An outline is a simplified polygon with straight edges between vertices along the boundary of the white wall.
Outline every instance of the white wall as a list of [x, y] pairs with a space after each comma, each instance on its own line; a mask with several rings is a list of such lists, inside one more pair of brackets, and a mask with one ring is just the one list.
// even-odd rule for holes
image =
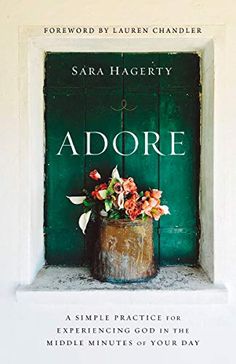
[[[0, 78], [1, 142], [1, 220], [0, 288], [1, 346], [0, 358], [3, 364], [27, 363], [62, 363], [66, 361], [74, 363], [110, 362], [113, 354], [113, 363], [133, 361], [140, 363], [148, 360], [169, 363], [174, 360], [182, 364], [192, 362], [233, 364], [236, 360], [233, 353], [236, 322], [236, 242], [234, 227], [236, 219], [235, 206], [236, 199], [235, 136], [236, 128], [235, 124], [236, 76], [235, 68], [236, 46], [235, 5], [233, 1], [179, 1], [176, 7], [173, 1], [148, 1], [144, 4], [140, 1], [102, 1], [96, 2], [88, 1], [49, 1], [43, 0], [38, 4], [28, 0], [13, 1], [1, 1], [1, 74]], [[52, 24], [82, 25], [80, 24], [103, 25], [117, 24], [121, 25], [184, 24], [208, 25], [207, 38], [215, 26], [221, 26], [224, 34], [222, 42], [222, 59], [225, 66], [221, 71], [216, 63], [215, 97], [216, 104], [214, 133], [215, 139], [214, 169], [215, 179], [214, 191], [215, 205], [215, 223], [216, 227], [215, 244], [222, 247], [217, 257], [217, 264], [221, 273], [220, 280], [225, 283], [229, 291], [229, 301], [227, 305], [188, 306], [174, 305], [168, 307], [147, 305], [134, 307], [110, 306], [108, 301], [103, 306], [90, 308], [85, 306], [41, 305], [27, 303], [21, 304], [15, 302], [15, 289], [20, 281], [22, 246], [20, 242], [22, 217], [26, 209], [21, 198], [22, 182], [20, 146], [25, 134], [24, 121], [19, 119], [19, 95], [21, 91], [18, 84], [19, 73], [27, 71], [23, 68], [18, 69], [18, 27], [24, 25], [54, 25]], [[122, 347], [110, 350], [109, 354], [102, 348], [91, 349], [45, 348], [44, 341], [49, 336], [53, 336], [56, 327], [64, 324], [64, 318], [67, 313], [95, 313], [130, 312], [173, 314], [182, 315], [183, 327], [189, 326], [193, 337], [201, 340], [200, 348], [139, 348], [133, 349]], [[224, 77], [220, 77], [223, 71]]]

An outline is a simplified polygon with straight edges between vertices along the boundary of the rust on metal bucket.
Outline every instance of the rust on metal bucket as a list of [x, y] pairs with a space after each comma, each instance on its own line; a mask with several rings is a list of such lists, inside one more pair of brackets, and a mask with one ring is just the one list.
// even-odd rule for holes
[[154, 259], [153, 238], [153, 225], [151, 219], [143, 220], [138, 220], [132, 221], [124, 219], [115, 220], [103, 218], [100, 225], [94, 270], [95, 277], [103, 281], [126, 282], [133, 282], [147, 279], [156, 275], [157, 270]]

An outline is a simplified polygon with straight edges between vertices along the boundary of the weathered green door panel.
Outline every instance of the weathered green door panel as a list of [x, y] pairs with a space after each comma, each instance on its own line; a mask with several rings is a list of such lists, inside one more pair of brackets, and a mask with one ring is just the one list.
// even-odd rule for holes
[[[124, 53], [123, 55], [124, 61], [124, 65], [128, 70], [132, 68], [134, 73], [136, 72], [135, 68], [137, 68], [140, 73], [134, 76], [130, 75], [129, 76], [125, 75], [124, 78], [124, 88], [125, 92], [135, 91], [140, 92], [158, 92], [159, 78], [157, 70], [152, 70], [156, 72], [156, 76], [149, 75], [148, 68], [154, 68], [159, 67], [159, 54], [155, 53], [130, 53], [128, 54]], [[146, 70], [141, 71], [140, 68], [146, 68]]]
[[[124, 154], [128, 154], [124, 159], [124, 171], [125, 177], [134, 176], [136, 182], [141, 189], [147, 189], [153, 185], [158, 186], [158, 173], [159, 159], [157, 154], [151, 146], [148, 150], [149, 155], [144, 155], [145, 151], [145, 138], [144, 131], [151, 131], [158, 132], [158, 98], [157, 94], [147, 93], [142, 93], [125, 93], [125, 98], [128, 104], [126, 108], [134, 108], [134, 111], [126, 111], [124, 114], [124, 129], [132, 133], [134, 135], [125, 134], [124, 139]], [[149, 138], [150, 142], [155, 141], [155, 136], [150, 133]], [[137, 143], [138, 147], [134, 153], [133, 152], [135, 149]]]
[[187, 265], [193, 265], [197, 264], [198, 258], [198, 231], [195, 232], [190, 229], [175, 229], [169, 228], [163, 229], [162, 227], [160, 235], [160, 266], [184, 264]]
[[199, 56], [194, 53], [159, 53], [159, 66], [162, 67], [172, 68], [170, 76], [167, 76], [167, 73], [163, 73], [163, 76], [159, 78], [160, 82], [160, 90], [167, 88], [177, 89], [182, 88], [190, 90], [198, 89], [200, 85], [200, 73]]
[[46, 71], [45, 76], [45, 88], [52, 87], [76, 87], [83, 88], [85, 87], [86, 77], [82, 75], [79, 77], [72, 76], [72, 68], [75, 64], [81, 69], [86, 63], [86, 53], [59, 53], [53, 52], [54, 53], [47, 52], [45, 60], [45, 67]]
[[[63, 87], [94, 88], [120, 87], [122, 84], [122, 76], [120, 75], [112, 77], [109, 76], [111, 64], [122, 68], [123, 62], [122, 54], [118, 53], [70, 53], [52, 53], [48, 52], [46, 56], [45, 63], [45, 67], [47, 71], [45, 77], [45, 87]], [[102, 68], [103, 75], [100, 74], [99, 68]]]
[[[131, 154], [135, 150], [135, 142], [134, 137], [128, 134], [124, 138], [124, 154], [130, 155], [124, 158], [124, 177], [134, 177], [137, 184], [140, 190], [147, 190], [150, 188], [158, 188], [159, 184], [159, 156], [151, 146], [148, 150], [149, 155], [145, 155], [145, 141], [144, 132], [149, 131], [157, 132], [159, 128], [158, 111], [158, 95], [154, 93], [137, 91], [130, 92], [126, 91], [124, 95], [127, 102], [127, 108], [135, 109], [132, 111], [126, 111], [124, 114], [124, 130], [127, 130], [137, 137], [138, 145], [137, 152]], [[157, 260], [159, 256], [159, 247], [158, 224], [156, 221], [154, 224], [154, 251]], [[150, 133], [150, 142], [155, 141], [156, 140], [154, 135]]]
[[[160, 187], [164, 192], [162, 201], [169, 206], [171, 214], [168, 218], [164, 218], [160, 220], [161, 246], [161, 263], [165, 264], [184, 263], [196, 263], [197, 257], [198, 241], [197, 236], [191, 234], [191, 232], [197, 233], [198, 225], [198, 206], [199, 172], [199, 97], [198, 93], [191, 93], [179, 90], [171, 93], [167, 92], [160, 93], [160, 115], [161, 151], [165, 154], [171, 154], [171, 132], [178, 132], [175, 136], [175, 147], [173, 152], [180, 155], [167, 155], [160, 158]], [[171, 231], [164, 237], [161, 231]], [[185, 233], [181, 232], [184, 227]], [[171, 232], [174, 227], [174, 233]]]
[[81, 207], [73, 206], [66, 197], [67, 194], [77, 195], [83, 185], [83, 180], [81, 180], [81, 173], [84, 169], [84, 159], [83, 154], [79, 156], [73, 156], [70, 147], [64, 147], [63, 151], [63, 155], [57, 155], [67, 133], [69, 130], [78, 153], [82, 153], [84, 149], [85, 107], [85, 97], [82, 91], [67, 89], [61, 89], [59, 90], [49, 89], [45, 96], [45, 100], [46, 110], [45, 115], [46, 121], [46, 148], [45, 173], [46, 177], [45, 184], [45, 237], [47, 260], [50, 264], [61, 264], [65, 263], [72, 264], [82, 263], [84, 259], [84, 238], [77, 225], [79, 215], [82, 211]]
[[[98, 97], [100, 88], [106, 89], [110, 88], [114, 89], [115, 88], [118, 90], [122, 89], [123, 77], [119, 74], [115, 76], [116, 67], [123, 67], [123, 58], [121, 53], [86, 53], [86, 65], [87, 65], [86, 69], [88, 72], [88, 67], [93, 68], [96, 75], [92, 74], [86, 77], [86, 86], [89, 90], [95, 88], [99, 88], [97, 95]], [[103, 73], [102, 76], [99, 72], [99, 69], [101, 69]], [[113, 72], [113, 76], [109, 75]]]
[[[85, 186], [91, 188], [98, 184], [94, 181], [88, 178], [89, 171], [97, 168], [102, 176], [102, 180], [107, 180], [111, 175], [112, 169], [117, 165], [122, 169], [122, 157], [115, 153], [113, 147], [113, 139], [117, 133], [122, 132], [122, 121], [120, 112], [115, 112], [111, 107], [120, 107], [120, 101], [122, 98], [122, 89], [121, 87], [117, 89], [103, 89], [98, 88], [89, 90], [86, 96], [86, 131], [91, 132], [97, 131], [103, 135], [97, 133], [91, 134], [91, 153], [101, 153], [107, 142], [107, 148], [102, 154], [94, 156], [87, 155], [85, 158]], [[116, 144], [122, 152], [122, 145], [121, 140]]]
[[[161, 265], [186, 264], [197, 264], [198, 254], [199, 221], [198, 217], [199, 159], [200, 150], [199, 141], [199, 58], [196, 54], [128, 53], [50, 53], [46, 56], [45, 103], [46, 154], [45, 165], [45, 232], [46, 260], [50, 264], [82, 265], [88, 263], [88, 250], [82, 233], [77, 225], [78, 218], [82, 212], [81, 206], [75, 206], [66, 199], [66, 195], [78, 195], [84, 185], [92, 188], [96, 183], [88, 178], [88, 174], [91, 169], [98, 169], [104, 178], [108, 178], [113, 167], [117, 164], [124, 177], [133, 176], [140, 188], [159, 187], [163, 192], [162, 202], [170, 207], [171, 214], [154, 223], [154, 234], [155, 254]], [[123, 157], [114, 152], [112, 141], [116, 134], [124, 130], [128, 130], [137, 136], [139, 144], [137, 151], [132, 155]], [[172, 68], [170, 75], [162, 71], [162, 75], [154, 77], [138, 76], [109, 76], [111, 65], [115, 67], [153, 67]], [[96, 156], [86, 156], [86, 131], [96, 131], [104, 134], [108, 142], [107, 150], [103, 154]], [[160, 134], [160, 140], [157, 146], [165, 156], [159, 156], [150, 145], [148, 157], [144, 155], [144, 131], [153, 131]], [[134, 139], [127, 135], [118, 138], [117, 149], [128, 154], [133, 151]], [[56, 155], [68, 130], [79, 155], [72, 156], [71, 147], [63, 148], [63, 156]], [[184, 131], [185, 135], [176, 135], [176, 142], [183, 140], [183, 145], [177, 143], [174, 150], [178, 153], [185, 151], [185, 156], [171, 156], [171, 131]], [[91, 152], [100, 152], [104, 145], [103, 138], [93, 133], [91, 137]], [[71, 74], [72, 67], [76, 65], [78, 72], [84, 67], [86, 74], [81, 76]], [[126, 100], [128, 109], [133, 111], [114, 111], [120, 108], [122, 99]], [[89, 67], [97, 73], [100, 67], [104, 73], [103, 77], [92, 73], [88, 75]], [[150, 134], [150, 141], [154, 141], [155, 136]]]

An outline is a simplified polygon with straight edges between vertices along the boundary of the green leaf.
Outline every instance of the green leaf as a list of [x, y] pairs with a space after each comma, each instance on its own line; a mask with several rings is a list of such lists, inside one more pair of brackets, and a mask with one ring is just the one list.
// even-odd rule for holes
[[107, 189], [107, 194], [110, 195], [114, 193], [114, 189], [113, 188], [115, 184], [116, 183], [118, 182], [116, 178], [112, 178]]
[[87, 207], [91, 207], [96, 203], [94, 201], [88, 200], [84, 200], [83, 203], [84, 206]]
[[107, 196], [107, 190], [100, 190], [99, 193], [99, 194], [104, 200]]
[[112, 200], [110, 200], [106, 199], [105, 202], [105, 211], [107, 212], [111, 210], [112, 206]]
[[113, 195], [114, 193], [114, 189], [112, 187], [108, 187], [107, 191], [107, 195]]
[[120, 219], [121, 217], [120, 213], [117, 211], [111, 211], [109, 214], [109, 218], [114, 219]]
[[148, 217], [145, 213], [143, 214], [142, 215], [142, 220], [146, 221]]

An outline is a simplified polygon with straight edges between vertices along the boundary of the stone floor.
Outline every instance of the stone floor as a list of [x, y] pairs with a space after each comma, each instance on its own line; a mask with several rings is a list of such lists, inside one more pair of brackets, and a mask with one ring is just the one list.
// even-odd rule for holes
[[36, 278], [32, 284], [24, 287], [24, 291], [69, 291], [106, 290], [140, 290], [144, 289], [149, 290], [201, 290], [213, 288], [213, 284], [209, 280], [201, 268], [186, 267], [182, 266], [166, 267], [161, 268], [156, 277], [146, 282], [119, 284], [115, 284], [97, 281], [92, 277], [88, 268], [82, 267], [69, 267], [49, 266], [41, 269]]

